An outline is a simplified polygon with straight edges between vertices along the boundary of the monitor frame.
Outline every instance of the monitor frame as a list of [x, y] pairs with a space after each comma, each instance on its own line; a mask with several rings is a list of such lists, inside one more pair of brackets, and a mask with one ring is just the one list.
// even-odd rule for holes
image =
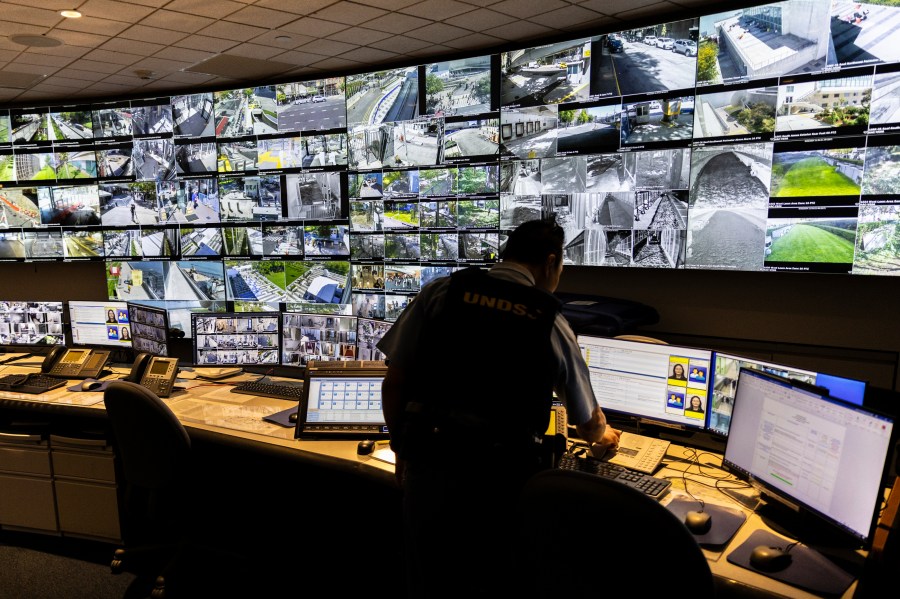
[[[192, 351], [191, 358], [193, 364], [199, 366], [217, 365], [240, 366], [276, 366], [280, 365], [281, 347], [281, 325], [280, 312], [269, 311], [265, 312], [204, 312], [191, 314]], [[237, 347], [241, 342], [238, 335], [263, 334], [272, 336], [274, 342], [271, 348], [258, 344], [252, 348]], [[275, 351], [274, 359], [252, 361], [252, 356], [246, 352], [241, 354], [237, 352], [262, 351]], [[275, 330], [256, 330], [260, 323], [252, 324], [253, 319], [271, 319], [271, 324], [275, 325]], [[249, 321], [254, 329], [239, 329], [238, 323], [232, 328], [226, 321]], [[215, 361], [201, 361], [200, 350], [207, 352], [214, 351]], [[211, 346], [199, 347], [201, 341], [215, 343]], [[224, 349], [220, 347], [220, 341], [225, 341], [230, 345]], [[235, 339], [219, 339], [219, 336], [231, 336]], [[213, 331], [206, 331], [209, 326], [215, 327]], [[234, 352], [234, 362], [228, 352]], [[217, 325], [219, 321], [225, 322], [222, 326]], [[211, 324], [206, 324], [204, 319], [209, 320]], [[218, 359], [223, 356], [226, 361]], [[241, 361], [242, 357], [248, 361]]]
[[[83, 300], [71, 300], [67, 302], [66, 309], [71, 332], [72, 346], [110, 348], [121, 350], [131, 350], [133, 346], [131, 341], [130, 318], [127, 301], [106, 299], [97, 301]], [[87, 309], [92, 308], [100, 309], [105, 313], [102, 322], [94, 322], [81, 320], [77, 321], [74, 316], [77, 308]], [[105, 326], [107, 333], [107, 341], [90, 340], [87, 331], [81, 332], [85, 327], [98, 327]], [[111, 332], [110, 327], [116, 325], [116, 336], [120, 335], [122, 326], [127, 324], [129, 338], [127, 343], [109, 339]], [[116, 322], [112, 322], [108, 316], [109, 311], [114, 311]], [[122, 311], [130, 319], [124, 322], [119, 315]]]
[[[168, 312], [165, 308], [148, 306], [131, 302], [127, 302], [131, 324], [132, 346], [134, 353], [145, 352], [164, 357], [171, 355], [169, 344], [169, 327]], [[163, 324], [158, 326], [149, 322], [142, 322], [135, 317], [142, 312], [152, 314]], [[147, 336], [141, 331], [144, 327], [162, 331], [163, 341]], [[152, 344], [160, 344], [162, 351], [151, 351], [150, 347], [139, 347], [139, 340]]]
[[[318, 313], [286, 311], [281, 313], [281, 335], [280, 339], [281, 353], [281, 362], [282, 366], [305, 368], [312, 361], [346, 361], [357, 360], [358, 352], [358, 317], [345, 314]], [[301, 335], [304, 326], [314, 330], [334, 331], [339, 335], [345, 333], [353, 339], [342, 340], [338, 339], [308, 339], [306, 343], [313, 343], [321, 349], [330, 345], [341, 354], [327, 353], [306, 353], [299, 351], [299, 344], [297, 351], [288, 349], [288, 330], [300, 329]], [[326, 326], [328, 318], [342, 321], [346, 320], [351, 326], [345, 329], [330, 327]], [[296, 319], [301, 320], [307, 317], [312, 323], [304, 325], [301, 321], [298, 325], [292, 321]], [[344, 345], [352, 345], [352, 355], [346, 355]], [[298, 354], [299, 360], [295, 361], [288, 358], [289, 354]], [[297, 344], [303, 341], [301, 337]]]
[[[62, 301], [4, 300], [0, 302], [0, 329], [9, 329], [10, 338], [6, 341], [0, 340], [0, 347], [29, 348], [42, 348], [66, 345], [65, 325], [63, 319], [65, 312], [65, 305]], [[12, 342], [13, 324], [25, 324], [33, 326], [59, 324], [59, 333], [42, 332], [42, 342]], [[58, 314], [58, 322], [31, 323], [26, 321], [29, 314], [49, 314], [54, 313]], [[51, 304], [58, 310], [38, 310], [36, 304], [46, 305]], [[22, 322], [12, 322], [10, 314], [22, 314]], [[17, 305], [24, 304], [23, 310], [10, 310], [11, 305]], [[52, 336], [58, 338], [58, 342], [52, 343], [46, 342], [47, 338]], [[21, 333], [17, 334], [36, 335], [40, 333]], [[3, 325], [11, 325], [6, 327]]]

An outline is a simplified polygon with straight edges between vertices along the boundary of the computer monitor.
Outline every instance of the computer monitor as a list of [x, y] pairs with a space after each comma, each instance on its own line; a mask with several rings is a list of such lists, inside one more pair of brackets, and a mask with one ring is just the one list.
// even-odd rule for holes
[[356, 360], [357, 356], [357, 317], [343, 315], [285, 312], [282, 316], [282, 364], [288, 366], [296, 366], [305, 367], [311, 360], [326, 361]]
[[63, 302], [13, 301], [0, 301], [0, 346], [28, 346], [65, 345], [65, 339], [62, 320]]
[[579, 335], [577, 339], [590, 373], [590, 380], [595, 396], [605, 413], [622, 415], [644, 423], [660, 423], [673, 428], [698, 431], [705, 428], [709, 394], [709, 373], [712, 360], [712, 350], [585, 335]]
[[731, 420], [732, 410], [739, 371], [743, 367], [774, 374], [825, 388], [831, 396], [858, 405], [863, 405], [867, 382], [813, 371], [722, 352], [714, 352], [711, 386], [712, 394], [712, 402], [709, 417], [709, 432], [727, 437]]
[[[832, 532], [836, 540], [865, 547], [870, 544], [882, 495], [885, 471], [892, 445], [893, 418], [831, 397], [821, 388], [756, 370], [741, 368], [739, 375], [730, 430], [726, 443], [723, 466], [785, 508], [785, 522], [777, 522], [795, 538], [803, 539], [806, 534]], [[805, 531], [804, 519], [810, 524]], [[829, 525], [824, 531], [822, 521]]]
[[68, 311], [73, 345], [103, 346], [107, 347], [132, 348], [132, 336], [130, 320], [127, 302], [106, 300], [94, 301], [77, 301], [73, 300], [68, 302]]
[[311, 361], [306, 368], [295, 436], [299, 438], [387, 438], [388, 432], [383, 414], [381, 388], [387, 369], [384, 361]]
[[280, 314], [276, 312], [229, 312], [225, 313], [191, 313], [193, 346], [193, 364], [198, 365], [278, 365], [280, 356]]
[[357, 336], [358, 358], [361, 360], [385, 360], [386, 356], [377, 348], [377, 344], [388, 330], [390, 329], [393, 323], [388, 321], [365, 318], [358, 318], [357, 329]]
[[127, 302], [131, 324], [131, 330], [133, 347], [136, 352], [146, 352], [159, 356], [168, 356], [168, 335], [169, 331], [168, 314], [164, 308], [156, 308]]

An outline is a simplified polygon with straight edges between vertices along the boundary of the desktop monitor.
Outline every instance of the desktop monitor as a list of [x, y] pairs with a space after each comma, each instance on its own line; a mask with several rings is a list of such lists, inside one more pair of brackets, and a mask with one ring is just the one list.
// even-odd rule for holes
[[278, 365], [280, 356], [280, 314], [276, 312], [229, 312], [225, 313], [191, 313], [191, 324], [193, 343], [193, 364], [198, 365]]
[[282, 364], [288, 366], [296, 366], [305, 367], [309, 361], [336, 361], [357, 359], [357, 317], [330, 314], [298, 313], [282, 312]]
[[385, 360], [386, 356], [377, 348], [377, 344], [391, 327], [393, 323], [388, 321], [365, 318], [358, 318], [357, 331], [357, 338], [358, 358], [361, 360]]
[[128, 302], [128, 307], [131, 324], [131, 331], [133, 347], [136, 352], [146, 352], [159, 356], [168, 356], [168, 337], [169, 327], [167, 311], [163, 308], [158, 308], [136, 304]]
[[[756, 370], [741, 368], [739, 375], [730, 430], [726, 443], [723, 466], [777, 502], [772, 509], [785, 506], [784, 523], [789, 535], [802, 540], [810, 533], [832, 533], [835, 540], [865, 547], [870, 544], [882, 496], [884, 476], [892, 445], [893, 419], [865, 408], [836, 399], [821, 388]], [[822, 520], [830, 526], [822, 530]], [[804, 519], [810, 526], [805, 530]]]
[[823, 373], [721, 352], [714, 352], [711, 387], [712, 401], [709, 418], [709, 432], [727, 437], [729, 430], [738, 375], [742, 367], [774, 374], [825, 388], [831, 396], [858, 405], [862, 405], [867, 384], [863, 381]]
[[709, 374], [713, 356], [711, 350], [671, 345], [584, 335], [579, 335], [577, 339], [590, 373], [591, 386], [598, 401], [605, 413], [622, 415], [644, 423], [656, 423], [683, 430], [700, 430], [705, 429], [709, 395]]
[[72, 333], [72, 341], [74, 345], [103, 346], [107, 347], [132, 348], [132, 337], [131, 326], [127, 302], [103, 300], [97, 301], [73, 301], [68, 302], [69, 319]]
[[27, 346], [64, 345], [65, 341], [62, 322], [63, 302], [9, 301], [0, 301], [0, 346]]
[[301, 399], [295, 436], [299, 438], [386, 438], [388, 433], [382, 410], [382, 382], [387, 370], [384, 361], [311, 361], [305, 370], [303, 395]]

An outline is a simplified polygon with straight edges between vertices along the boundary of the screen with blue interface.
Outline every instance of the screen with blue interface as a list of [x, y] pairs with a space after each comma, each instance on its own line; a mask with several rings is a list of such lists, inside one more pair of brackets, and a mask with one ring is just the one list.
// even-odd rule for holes
[[721, 352], [715, 352], [712, 371], [712, 407], [710, 411], [709, 428], [711, 432], [723, 435], [728, 435], [731, 418], [738, 375], [742, 367], [770, 373], [826, 388], [831, 396], [862, 406], [867, 382], [828, 374]]
[[578, 342], [589, 369], [591, 383], [595, 396], [605, 412], [614, 412], [641, 420], [658, 421], [676, 425], [688, 429], [705, 429], [708, 407], [710, 370], [713, 355], [710, 350], [601, 337], [578, 335]]
[[739, 375], [730, 430], [722, 463], [771, 497], [815, 515], [864, 545], [869, 544], [882, 494], [882, 481], [892, 442], [893, 419], [861, 407], [832, 398], [821, 389], [759, 371], [742, 368]]
[[298, 433], [346, 434], [361, 433], [387, 433], [382, 408], [382, 383], [387, 368], [382, 364], [365, 368], [334, 366], [308, 367], [305, 378], [304, 391], [299, 412]]
[[68, 302], [69, 314], [73, 344], [78, 345], [110, 346], [114, 347], [127, 348], [132, 347], [132, 337], [130, 319], [127, 303], [107, 300], [99, 301], [72, 301]]

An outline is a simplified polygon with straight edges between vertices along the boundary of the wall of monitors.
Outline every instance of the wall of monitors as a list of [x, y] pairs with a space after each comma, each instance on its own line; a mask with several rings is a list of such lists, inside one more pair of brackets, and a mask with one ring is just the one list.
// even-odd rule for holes
[[232, 301], [237, 309], [310, 309], [329, 306], [362, 318], [394, 319], [423, 284], [462, 266], [496, 262], [506, 232], [527, 219], [554, 214], [566, 231], [566, 263], [581, 266], [900, 275], [900, 39], [893, 31], [900, 9], [884, 3], [857, 4], [830, 0], [791, 0], [492, 54], [344, 76], [98, 104], [15, 107], [0, 109], [0, 260], [98, 260], [106, 265], [109, 299], [121, 301]]

